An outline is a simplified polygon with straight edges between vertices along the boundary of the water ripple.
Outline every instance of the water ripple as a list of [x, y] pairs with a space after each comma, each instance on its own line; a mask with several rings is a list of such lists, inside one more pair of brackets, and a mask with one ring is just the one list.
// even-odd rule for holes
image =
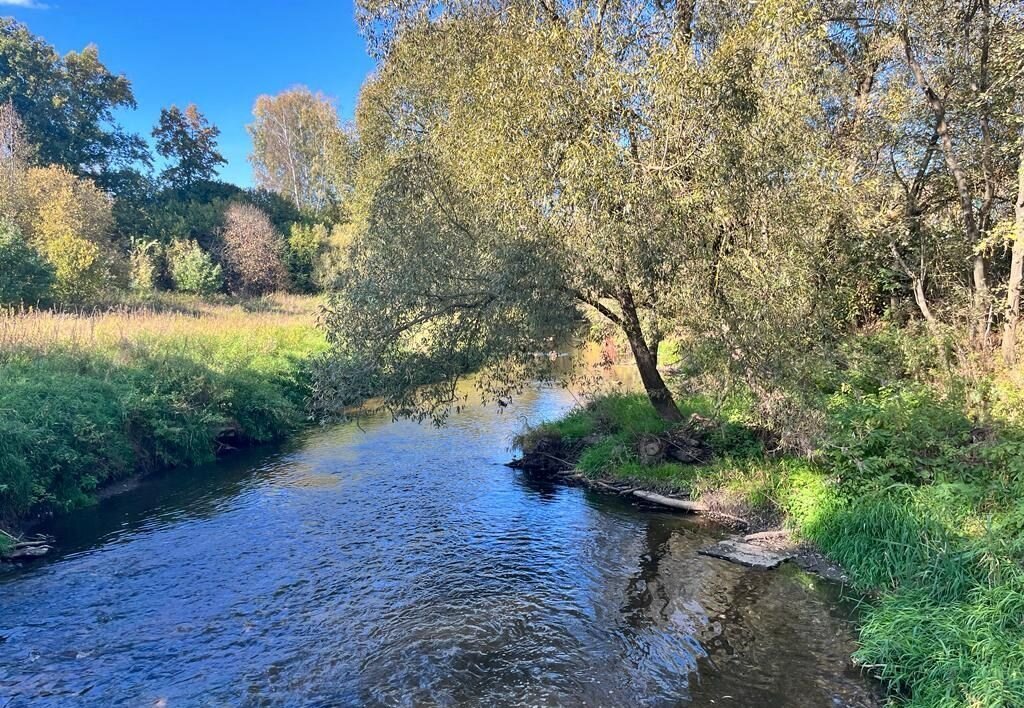
[[559, 391], [528, 394], [510, 416], [472, 408], [443, 430], [384, 420], [315, 432], [280, 453], [250, 453], [231, 464], [168, 476], [56, 522], [53, 530], [68, 545], [57, 559], [0, 577], [0, 706], [140, 706], [163, 700], [169, 706], [371, 706], [722, 705], [792, 706], [867, 705], [873, 700], [865, 682], [848, 668], [851, 632], [830, 594], [794, 571], [761, 574], [695, 555], [714, 533], [678, 516], [639, 510], [619, 500], [521, 478], [500, 465], [521, 413], [534, 420], [554, 415], [569, 403]]

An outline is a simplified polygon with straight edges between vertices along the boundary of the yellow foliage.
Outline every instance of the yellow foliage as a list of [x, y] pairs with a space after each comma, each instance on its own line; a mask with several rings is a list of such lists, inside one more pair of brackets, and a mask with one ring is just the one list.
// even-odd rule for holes
[[19, 217], [20, 225], [31, 243], [54, 267], [56, 272], [55, 295], [59, 300], [80, 300], [95, 296], [111, 277], [111, 266], [114, 255], [109, 239], [112, 200], [90, 180], [77, 177], [63, 167], [49, 166], [29, 169], [25, 175], [25, 208]]

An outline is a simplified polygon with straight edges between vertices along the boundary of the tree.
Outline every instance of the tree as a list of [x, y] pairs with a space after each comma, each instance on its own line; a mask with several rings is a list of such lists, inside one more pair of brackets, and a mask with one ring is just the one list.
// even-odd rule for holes
[[31, 151], [27, 141], [23, 124], [12, 103], [0, 104], [0, 216], [13, 220], [22, 208], [21, 200], [23, 195], [23, 177], [28, 167]]
[[313, 292], [317, 291], [316, 270], [330, 238], [330, 232], [324, 224], [305, 224], [297, 222], [291, 225], [287, 241], [287, 260], [290, 279], [294, 287], [301, 292]]
[[1011, 238], [1011, 261], [1007, 287], [1002, 345], [1003, 359], [1008, 366], [1016, 363], [1017, 349], [1017, 332], [1019, 325], [1021, 305], [1021, 289], [1024, 278], [1024, 150], [1019, 159], [1017, 196], [1015, 206], [1013, 234]]
[[54, 275], [51, 267], [26, 242], [19, 228], [13, 223], [0, 217], [0, 305], [37, 304], [47, 299]]
[[116, 255], [110, 241], [111, 199], [90, 180], [77, 177], [63, 167], [51, 166], [43, 168], [30, 168], [25, 175], [26, 207], [19, 217], [20, 225], [32, 247], [41, 254], [54, 270], [54, 293], [58, 300], [69, 302], [83, 301], [96, 296], [110, 283]]
[[253, 149], [250, 158], [258, 185], [289, 197], [300, 209], [310, 214], [322, 216], [338, 208], [345, 199], [355, 143], [350, 133], [342, 128], [333, 103], [321, 94], [313, 94], [307, 87], [296, 87], [274, 96], [263, 95], [257, 99], [253, 108], [254, 122], [247, 127], [253, 141]]
[[362, 146], [361, 200], [353, 207], [361, 228], [327, 320], [336, 350], [384, 365], [392, 409], [433, 416], [451, 403], [452, 384], [415, 391], [413, 387], [433, 378], [449, 382], [472, 369], [485, 369], [484, 387], [499, 398], [521, 385], [532, 357], [584, 307], [620, 331], [628, 342], [651, 403], [666, 421], [682, 417], [658, 368], [658, 346], [667, 333], [683, 327], [718, 342], [725, 361], [741, 361], [747, 371], [784, 372], [775, 343], [787, 343], [786, 352], [813, 345], [825, 325], [812, 289], [831, 207], [831, 169], [811, 128], [821, 112], [813, 53], [803, 48], [823, 33], [800, 2], [774, 2], [696, 17], [693, 7], [633, 3], [502, 3], [500, 12], [457, 1], [433, 7], [387, 1], [362, 3], [360, 13], [382, 65], [362, 92], [357, 117]]
[[235, 293], [249, 296], [266, 294], [282, 288], [286, 283], [286, 270], [284, 265], [282, 239], [265, 213], [252, 205], [235, 203], [229, 206], [225, 213], [225, 224], [222, 237], [223, 256], [229, 287]]
[[[868, 259], [878, 265], [879, 283], [892, 282], [885, 270], [896, 275], [900, 288], [910, 292], [921, 315], [932, 327], [954, 325], [968, 318], [976, 344], [984, 346], [998, 316], [992, 294], [1008, 268], [996, 227], [1012, 215], [1021, 106], [1016, 84], [1021, 74], [1021, 41], [1024, 25], [1019, 3], [1002, 0], [955, 2], [923, 0], [839, 0], [820, 4], [840, 71], [855, 80], [856, 90], [843, 131], [843, 147], [858, 158], [852, 174], [851, 213], [863, 215], [857, 239]], [[962, 293], [969, 293], [972, 305], [968, 313], [957, 305]], [[870, 253], [890, 255], [888, 265]]]
[[189, 104], [183, 112], [176, 106], [161, 110], [159, 121], [153, 132], [159, 154], [172, 162], [161, 174], [165, 182], [177, 189], [186, 189], [200, 181], [209, 181], [215, 176], [218, 165], [226, 164], [226, 160], [216, 149], [216, 142], [221, 130], [209, 123], [194, 104]]
[[0, 18], [0, 103], [11, 103], [23, 121], [29, 142], [37, 148], [36, 163], [62, 165], [75, 174], [101, 180], [112, 167], [127, 165], [138, 160], [148, 161], [148, 152], [143, 139], [120, 128], [114, 120], [115, 110], [136, 107], [130, 83], [124, 76], [114, 75], [101, 63], [96, 46], [89, 46], [80, 52], [70, 52], [62, 56], [40, 38], [30, 33], [26, 26], [10, 18]]

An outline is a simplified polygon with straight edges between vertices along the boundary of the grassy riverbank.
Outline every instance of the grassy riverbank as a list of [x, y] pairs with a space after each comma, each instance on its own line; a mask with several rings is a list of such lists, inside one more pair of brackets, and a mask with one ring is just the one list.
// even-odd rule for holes
[[736, 513], [776, 517], [847, 569], [854, 590], [867, 598], [856, 661], [888, 684], [895, 705], [926, 706], [1024, 706], [1024, 567], [1024, 436], [1009, 416], [991, 412], [983, 425], [966, 412], [975, 402], [965, 388], [951, 387], [942, 394], [931, 387], [908, 381], [882, 386], [853, 377], [827, 395], [825, 432], [810, 458], [768, 453], [757, 430], [750, 426], [741, 399], [716, 408], [707, 400], [692, 397], [679, 405], [687, 415], [697, 413], [713, 421], [705, 436], [716, 452], [711, 464], [686, 466], [674, 463], [642, 464], [635, 448], [639, 439], [667, 430], [641, 395], [617, 395], [598, 399], [562, 419], [530, 431], [521, 441], [527, 450], [544, 438], [558, 440], [575, 458], [579, 471], [599, 479], [628, 479], [651, 490], [686, 491]]
[[0, 520], [10, 524], [30, 514], [65, 510], [90, 503], [101, 486], [138, 472], [207, 462], [227, 446], [273, 441], [305, 422], [305, 400], [308, 394], [308, 365], [312, 356], [326, 348], [322, 334], [315, 328], [316, 302], [313, 298], [278, 296], [251, 301], [210, 303], [188, 298], [167, 298], [85, 314], [40, 311], [0, 313], [0, 467]]

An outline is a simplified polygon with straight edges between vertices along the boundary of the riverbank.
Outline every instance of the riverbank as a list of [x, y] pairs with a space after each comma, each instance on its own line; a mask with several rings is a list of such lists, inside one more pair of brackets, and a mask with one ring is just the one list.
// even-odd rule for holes
[[715, 454], [709, 462], [685, 465], [661, 453], [645, 460], [645, 454], [677, 433], [657, 417], [642, 395], [616, 395], [599, 398], [561, 419], [528, 431], [517, 440], [525, 454], [544, 457], [611, 491], [638, 488], [692, 499], [717, 512], [746, 518], [754, 529], [781, 524], [846, 569], [851, 589], [866, 599], [855, 661], [887, 684], [894, 703], [910, 706], [1024, 706], [1024, 571], [1021, 567], [1023, 511], [1020, 476], [1024, 439], [1012, 425], [992, 423], [982, 429], [973, 424], [954, 395], [941, 396], [922, 386], [908, 384], [869, 392], [843, 387], [828, 400], [826, 436], [811, 459], [770, 453], [771, 440], [747, 423], [741, 401], [717, 410], [708, 401], [693, 397], [679, 405], [689, 422], [684, 436], [704, 440]]
[[169, 297], [87, 313], [0, 312], [0, 411], [0, 522], [9, 528], [27, 517], [66, 511], [92, 502], [105, 486], [143, 472], [205, 463], [231, 448], [279, 440], [308, 421], [305, 404], [309, 393], [309, 363], [327, 345], [315, 325], [317, 300], [295, 296], [277, 296], [255, 300], [206, 302], [191, 298]]

